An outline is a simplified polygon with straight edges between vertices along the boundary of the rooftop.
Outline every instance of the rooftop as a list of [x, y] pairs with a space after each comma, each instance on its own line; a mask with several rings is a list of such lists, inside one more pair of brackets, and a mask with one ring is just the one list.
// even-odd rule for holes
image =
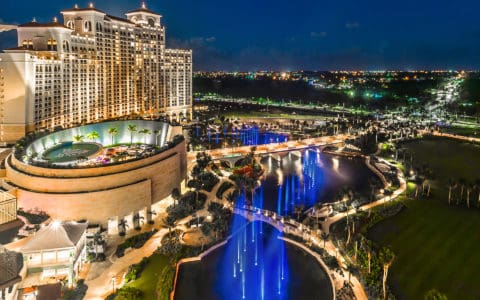
[[67, 27], [62, 24], [57, 22], [42, 23], [36, 22], [34, 19], [33, 21], [23, 24], [22, 24], [17, 27], [22, 28], [61, 28], [71, 30], [71, 29]]
[[40, 229], [25, 245], [21, 250], [24, 252], [31, 252], [49, 249], [57, 249], [73, 247], [77, 244], [85, 231], [86, 231], [88, 224], [86, 223], [69, 222], [61, 223], [57, 221], [53, 221], [47, 226]]
[[142, 2], [142, 4], [140, 8], [127, 12], [127, 14], [136, 13], [140, 12], [147, 13], [157, 15], [159, 14], [155, 12], [148, 9], [146, 6], [145, 2]]

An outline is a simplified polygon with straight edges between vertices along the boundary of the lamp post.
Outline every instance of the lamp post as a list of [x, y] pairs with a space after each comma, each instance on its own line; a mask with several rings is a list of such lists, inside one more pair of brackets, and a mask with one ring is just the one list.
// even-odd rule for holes
[[112, 292], [114, 295], [115, 291], [115, 283], [116, 281], [115, 276], [112, 276]]

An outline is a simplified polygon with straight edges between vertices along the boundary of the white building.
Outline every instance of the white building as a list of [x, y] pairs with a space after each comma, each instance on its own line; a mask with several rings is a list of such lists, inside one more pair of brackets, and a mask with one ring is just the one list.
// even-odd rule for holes
[[93, 7], [68, 9], [61, 12], [64, 20], [63, 24], [54, 19], [51, 23], [39, 23], [34, 21], [18, 26], [18, 47], [5, 50], [0, 55], [0, 143], [12, 142], [32, 131], [43, 129], [53, 129], [58, 126], [68, 127], [131, 115], [146, 115], [154, 117], [164, 115], [174, 120], [191, 117], [192, 91], [192, 50], [165, 49], [165, 28], [162, 24], [160, 15], [147, 9], [143, 3], [141, 8], [127, 13], [125, 19], [109, 15]]
[[52, 278], [60, 278], [65, 277], [68, 281], [69, 285], [72, 285], [74, 279], [80, 270], [86, 258], [85, 242], [86, 240], [87, 223], [65, 222], [54, 221], [47, 226], [41, 229], [32, 237], [27, 242], [21, 249], [27, 269], [27, 276], [36, 273], [40, 273], [41, 279]]

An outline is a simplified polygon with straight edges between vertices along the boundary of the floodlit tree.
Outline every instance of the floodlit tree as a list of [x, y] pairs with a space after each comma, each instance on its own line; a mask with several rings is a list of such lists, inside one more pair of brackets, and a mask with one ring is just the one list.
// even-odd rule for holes
[[447, 296], [444, 294], [435, 289], [431, 289], [424, 295], [424, 299], [427, 300], [448, 300]]
[[144, 135], [144, 143], [147, 144], [147, 136], [152, 132], [148, 129], [143, 129], [138, 132], [143, 135]]
[[82, 142], [84, 138], [84, 136], [82, 135], [75, 135], [74, 137], [73, 135], [73, 140], [76, 142]]
[[111, 137], [111, 143], [113, 146], [114, 142], [114, 136], [118, 135], [118, 128], [114, 127], [108, 129], [108, 133]]
[[325, 248], [326, 242], [327, 241], [329, 236], [328, 235], [327, 233], [323, 232], [322, 231], [320, 238], [321, 236], [321, 238], [323, 241], [323, 248]]
[[137, 133], [137, 126], [132, 124], [129, 124], [127, 127], [127, 129], [130, 133], [130, 144], [134, 143], [133, 142], [133, 136], [136, 131]]
[[387, 287], [386, 285], [388, 276], [388, 272], [391, 265], [392, 265], [395, 258], [395, 255], [391, 249], [386, 247], [384, 247], [380, 249], [379, 254], [379, 260], [383, 266], [383, 278], [382, 282], [383, 290], [383, 295], [385, 300], [387, 299]]
[[96, 142], [96, 138], [97, 140], [100, 136], [98, 132], [97, 131], [93, 131], [87, 134], [87, 138], [93, 141], [94, 142]]

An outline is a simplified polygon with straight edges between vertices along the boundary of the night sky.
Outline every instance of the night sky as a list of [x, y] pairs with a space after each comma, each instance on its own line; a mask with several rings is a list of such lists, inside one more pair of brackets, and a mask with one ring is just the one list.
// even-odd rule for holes
[[[163, 15], [163, 22], [167, 29], [167, 44], [171, 47], [190, 48], [194, 50], [194, 70], [214, 70], [245, 71], [265, 69], [284, 71], [301, 69], [310, 70], [355, 69], [380, 70], [389, 69], [480, 69], [480, 23], [479, 18], [480, 0], [408, 0], [398, 1], [376, 0], [352, 0], [334, 1], [312, 0], [146, 0], [147, 7]], [[30, 21], [34, 16], [39, 21], [50, 21], [54, 15], [60, 17], [60, 10], [73, 7], [76, 2], [83, 7], [90, 1], [58, 0], [1, 0], [0, 24], [20, 24]], [[139, 7], [141, 1], [131, 0], [94, 0], [95, 7], [121, 17], [124, 12]], [[16, 43], [15, 33], [0, 33], [0, 48]]]

